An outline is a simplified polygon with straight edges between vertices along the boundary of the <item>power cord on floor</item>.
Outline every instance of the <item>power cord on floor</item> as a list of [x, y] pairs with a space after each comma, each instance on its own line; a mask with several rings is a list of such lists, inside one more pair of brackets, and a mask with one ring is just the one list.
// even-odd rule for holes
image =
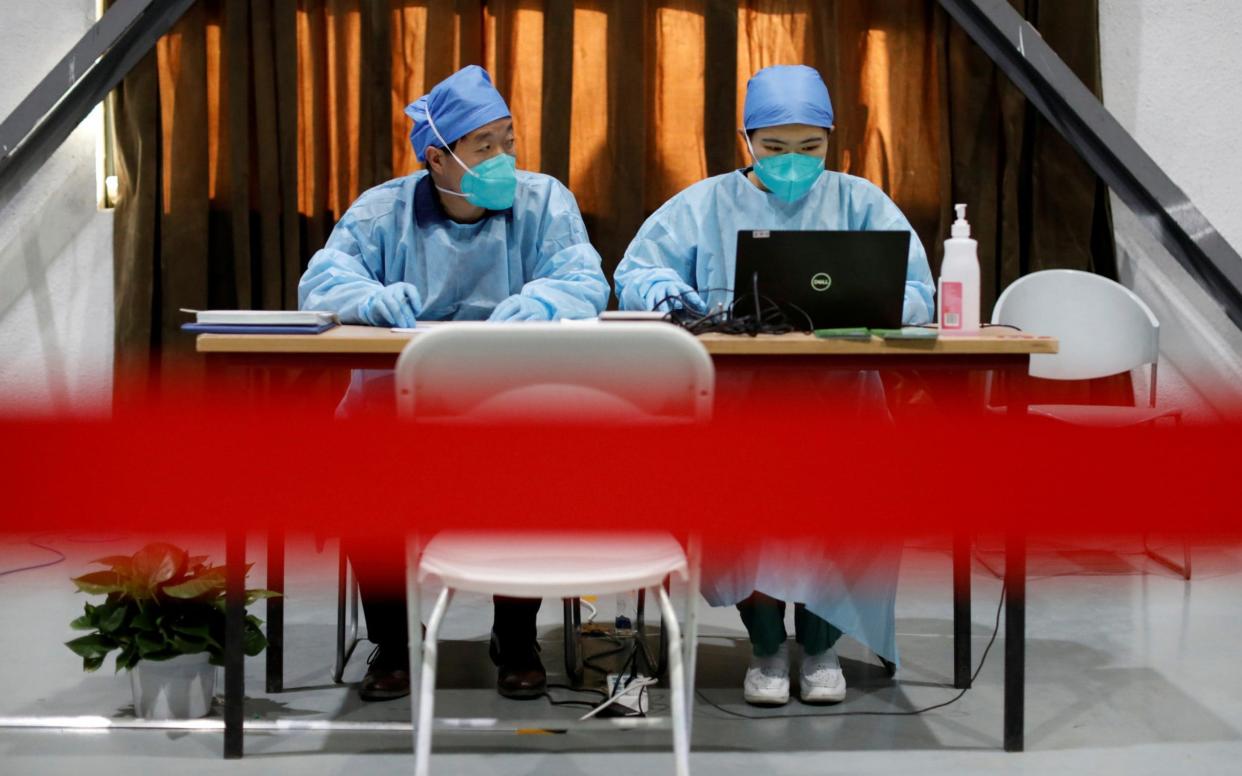
[[[543, 696], [552, 706], [570, 706], [582, 708], [593, 709], [600, 705], [600, 701], [594, 701], [570, 699], [556, 699], [546, 691]], [[557, 684], [548, 684], [546, 688], [578, 693], [589, 693], [598, 695], [605, 699], [608, 697], [606, 692], [593, 688], [575, 688], [569, 685]]]
[[66, 558], [65, 554], [56, 548], [43, 544], [31, 538], [27, 543], [35, 547], [56, 554], [56, 558], [40, 563], [3, 570], [0, 570], [0, 577], [3, 577], [27, 571], [50, 567], [65, 562]]
[[[574, 706], [588, 709], [591, 714], [597, 713], [597, 711], [612, 702], [608, 691], [596, 688], [579, 688], [562, 684], [547, 684], [548, 690], [553, 689], [577, 693], [589, 693], [599, 696], [601, 700], [593, 701], [570, 699], [556, 699], [549, 693], [544, 692], [544, 696], [552, 706]], [[593, 662], [594, 661], [622, 653], [628, 649], [627, 645], [621, 644], [618, 639], [618, 645], [614, 648], [592, 656], [583, 660], [584, 667], [588, 667], [607, 675], [607, 670]]]
[[[23, 572], [54, 566], [67, 561], [64, 553], [54, 547], [42, 543], [41, 540], [56, 534], [38, 534], [25, 542], [25, 543], [54, 554], [56, 558], [43, 562], [4, 570], [0, 570], [0, 578]], [[100, 538], [92, 537], [92, 538], [69, 536], [62, 537], [65, 541], [82, 544], [98, 544], [115, 542], [127, 537], [123, 535]]]
[[[552, 706], [575, 706], [588, 708], [588, 712], [579, 719], [584, 720], [600, 714], [626, 696], [638, 692], [638, 707], [641, 708], [642, 698], [648, 687], [659, 682], [654, 678], [638, 679], [638, 642], [626, 643], [614, 636], [606, 636], [617, 645], [610, 649], [583, 659], [583, 668], [589, 668], [605, 675], [609, 673], [608, 669], [599, 665], [597, 661], [620, 654], [629, 652], [609, 691], [593, 688], [577, 688], [567, 685], [549, 684], [547, 688], [582, 693], [592, 693], [598, 695], [603, 700], [594, 702], [574, 699], [560, 700], [545, 692], [544, 696]], [[617, 716], [644, 716], [639, 712], [621, 714]], [[622, 685], [628, 671], [630, 679]]]
[[[900, 711], [873, 711], [861, 710], [819, 713], [815, 712], [759, 715], [735, 711], [724, 707], [711, 700], [700, 690], [696, 690], [696, 694], [701, 700], [719, 711], [732, 717], [750, 720], [835, 717], [856, 716], [914, 716], [949, 706], [962, 698], [970, 688], [961, 689], [952, 699], [919, 709]], [[1002, 585], [996, 612], [994, 629], [982, 655], [979, 663], [971, 678], [972, 686], [983, 668], [990, 650], [998, 636], [1001, 614], [1005, 597], [1005, 586]]]

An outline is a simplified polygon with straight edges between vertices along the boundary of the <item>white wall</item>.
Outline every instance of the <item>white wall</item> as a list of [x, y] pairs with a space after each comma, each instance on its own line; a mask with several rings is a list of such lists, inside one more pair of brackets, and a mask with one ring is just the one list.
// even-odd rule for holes
[[[1242, 250], [1242, 88], [1242, 61], [1238, 58], [1237, 39], [1242, 30], [1242, 1], [1225, 0], [1100, 0], [1103, 83], [1106, 106], [1233, 246]], [[1242, 384], [1242, 333], [1220, 313], [1219, 308], [1154, 240], [1124, 205], [1114, 199], [1123, 280], [1152, 306], [1162, 325], [1162, 397], [1200, 413], [1228, 409], [1228, 391]]]
[[[96, 150], [98, 118], [86, 120], [0, 213], [0, 413], [91, 413], [106, 411], [110, 402], [113, 342], [112, 215], [97, 209]], [[6, 117], [56, 63], [78, 41], [95, 19], [95, 0], [0, 0], [0, 75], [0, 117]]]

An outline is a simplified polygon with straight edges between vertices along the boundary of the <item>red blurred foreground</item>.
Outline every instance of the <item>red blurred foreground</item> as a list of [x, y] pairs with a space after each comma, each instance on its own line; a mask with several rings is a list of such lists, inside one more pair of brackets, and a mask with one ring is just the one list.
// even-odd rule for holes
[[1073, 535], [1133, 534], [1149, 529], [1186, 535], [1236, 533], [1242, 429], [1236, 426], [1084, 430], [974, 412], [888, 424], [832, 416], [821, 402], [802, 405], [788, 397], [699, 427], [622, 428], [531, 424], [492, 427], [424, 426], [391, 421], [337, 422], [318, 412], [268, 414], [225, 407], [151, 411], [110, 421], [0, 419], [0, 482], [5, 498], [0, 530], [11, 532], [98, 529], [177, 533], [280, 526], [335, 535], [389, 535], [396, 529], [665, 529], [703, 532], [717, 540], [780, 534], [820, 533], [826, 536], [889, 537], [964, 529], [986, 531], [1017, 529]]

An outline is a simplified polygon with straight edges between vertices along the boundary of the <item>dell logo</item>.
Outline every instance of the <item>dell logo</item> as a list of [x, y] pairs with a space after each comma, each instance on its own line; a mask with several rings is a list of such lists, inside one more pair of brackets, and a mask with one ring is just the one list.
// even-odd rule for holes
[[811, 279], [811, 285], [812, 289], [818, 292], [823, 292], [828, 290], [832, 284], [832, 278], [826, 273], [821, 272], [814, 275]]

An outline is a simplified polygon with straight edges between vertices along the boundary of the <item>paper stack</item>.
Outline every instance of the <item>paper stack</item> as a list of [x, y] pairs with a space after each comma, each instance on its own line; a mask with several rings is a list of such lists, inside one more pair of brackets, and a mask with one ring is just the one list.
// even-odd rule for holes
[[182, 330], [198, 333], [286, 334], [317, 334], [338, 325], [340, 321], [336, 313], [315, 311], [228, 310], [207, 310], [203, 311], [183, 309], [182, 311], [196, 315], [196, 322], [182, 324]]

